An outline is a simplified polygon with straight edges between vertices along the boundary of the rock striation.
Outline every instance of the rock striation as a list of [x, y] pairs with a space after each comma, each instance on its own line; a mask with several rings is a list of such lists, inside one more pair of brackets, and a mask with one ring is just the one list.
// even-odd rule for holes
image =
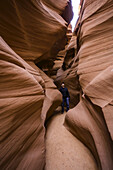
[[[67, 49], [67, 50], [64, 57], [63, 63], [61, 67], [57, 72], [56, 78], [55, 81], [54, 81], [58, 88], [60, 88], [62, 82], [64, 82], [69, 91], [70, 95], [70, 106], [73, 107], [79, 102], [80, 86], [78, 81], [77, 70], [75, 66], [76, 63], [76, 67], [78, 65], [77, 54], [76, 56], [77, 52], [77, 45], [76, 40], [77, 42], [77, 37], [75, 33], [74, 33], [71, 39], [69, 44], [66, 49]], [[73, 68], [73, 62], [75, 63]]]
[[[45, 135], [46, 133], [45, 126], [47, 122], [52, 115], [54, 111], [61, 103], [61, 95], [56, 86], [59, 86], [62, 80], [64, 81], [69, 90], [71, 98], [71, 107], [73, 107], [66, 115], [64, 125], [78, 140], [84, 144], [86, 148], [82, 145], [83, 151], [89, 160], [93, 161], [93, 165], [87, 163], [87, 167], [92, 167], [99, 170], [113, 170], [113, 164], [113, 104], [113, 50], [112, 46], [113, 42], [113, 0], [80, 0], [81, 7], [78, 21], [76, 25], [74, 34], [71, 39], [69, 30], [67, 31], [69, 23], [72, 17], [72, 12], [71, 1], [63, 0], [49, 0], [1, 0], [0, 3], [0, 126], [0, 169], [7, 169], [42, 170], [45, 166], [45, 159], [50, 167], [56, 165], [52, 165], [48, 158], [45, 158]], [[57, 66], [53, 66], [57, 55], [60, 57], [65, 56], [62, 67], [58, 71], [56, 76], [55, 85], [51, 77], [51, 70], [58, 69], [61, 63]], [[56, 117], [48, 127], [46, 144], [50, 147], [49, 142], [52, 135], [48, 133], [54, 131], [53, 125], [55, 121]], [[61, 133], [64, 132], [64, 136], [71, 136], [68, 142], [70, 149], [70, 139], [74, 141], [74, 137], [63, 128], [61, 118]], [[59, 167], [71, 167], [71, 164], [65, 165], [59, 163]], [[47, 68], [53, 68], [48, 71], [49, 77], [44, 73]], [[51, 150], [47, 150], [47, 155], [50, 154]], [[66, 46], [67, 40], [71, 43]], [[68, 159], [64, 155], [63, 160]], [[74, 161], [71, 160], [74, 169]], [[57, 53], [65, 48], [60, 54]], [[58, 143], [58, 138], [64, 139], [56, 136]], [[69, 37], [67, 39], [66, 33]], [[73, 143], [72, 146], [77, 145]], [[65, 153], [68, 155], [68, 151]], [[39, 69], [36, 65], [40, 67]]]
[[[113, 35], [113, 0], [102, 0], [104, 1], [96, 0], [97, 1], [89, 0], [85, 0], [80, 2], [82, 4], [78, 22], [76, 26], [75, 31], [77, 34], [77, 53], [73, 63], [70, 69], [70, 73], [71, 72], [75, 71], [78, 77], [78, 84], [80, 87], [80, 92], [79, 90], [80, 95], [79, 104], [69, 111], [66, 116], [65, 123], [64, 123], [68, 130], [87, 146], [91, 152], [95, 159], [97, 163], [98, 169], [103, 170], [107, 169], [112, 170], [113, 168], [113, 123], [113, 115], [112, 117], [113, 109], [113, 50], [112, 46], [113, 42], [112, 34]], [[65, 79], [72, 75], [68, 74]], [[75, 83], [73, 81], [73, 87], [75, 87]], [[65, 72], [69, 72], [68, 68]], [[62, 75], [67, 74], [63, 72]], [[76, 104], [76, 97], [75, 102]]]
[[[69, 170], [69, 169], [73, 170], [77, 169], [78, 170], [98, 170], [95, 159], [94, 158], [88, 148], [70, 133], [63, 125], [66, 113], [65, 111], [64, 114], [55, 114], [52, 118], [48, 123], [46, 137], [46, 163], [45, 170], [51, 170], [55, 169], [60, 170]], [[57, 111], [58, 113], [58, 108]]]
[[[35, 64], [44, 59], [50, 58], [58, 53], [65, 45], [66, 33], [67, 27], [72, 17], [71, 2], [66, 0], [58, 0], [57, 4], [56, 1], [52, 0], [18, 0], [20, 1], [14, 0], [1, 0], [0, 3], [0, 69], [0, 128], [1, 135], [0, 140], [0, 169], [21, 169], [32, 170], [36, 169], [40, 170], [44, 169], [45, 163], [45, 128], [44, 126], [45, 122], [51, 115], [55, 109], [61, 102], [61, 95], [57, 88], [52, 81], [43, 71], [38, 68]], [[59, 41], [62, 44], [58, 44]]]

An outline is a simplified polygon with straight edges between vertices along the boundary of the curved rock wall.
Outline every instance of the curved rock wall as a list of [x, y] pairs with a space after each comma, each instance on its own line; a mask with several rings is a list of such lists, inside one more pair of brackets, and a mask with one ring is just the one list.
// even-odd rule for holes
[[112, 117], [113, 109], [113, 64], [113, 50], [112, 46], [113, 42], [113, 9], [113, 0], [104, 0], [102, 1], [98, 0], [92, 1], [94, 0], [84, 0], [81, 10], [76, 30], [77, 32], [77, 38], [78, 52], [76, 58], [79, 60], [77, 65], [75, 61], [70, 70], [77, 70], [77, 74], [79, 77], [79, 84], [81, 88], [80, 96], [81, 95], [79, 104], [74, 108], [70, 110], [67, 114], [65, 122], [65, 126], [81, 141], [89, 148], [97, 163], [98, 169], [107, 170], [105, 169], [113, 170], [113, 143], [111, 137], [113, 137], [113, 115]]
[[[62, 82], [64, 82], [66, 87], [68, 88], [70, 95], [70, 107], [74, 107], [79, 101], [79, 97], [80, 89], [78, 80], [77, 71], [77, 67], [78, 63], [76, 54], [77, 52], [77, 42], [76, 44], [77, 39], [76, 35], [73, 35], [71, 39], [69, 44], [66, 49], [67, 49], [64, 60], [62, 66], [57, 72], [56, 79], [55, 78], [55, 83], [59, 89]], [[75, 60], [76, 66], [75, 68], [75, 63], [73, 68], [73, 63]]]
[[[25, 60], [34, 60], [44, 55], [47, 58], [46, 54], [50, 53], [50, 51], [53, 45], [60, 39], [65, 35], [66, 27], [67, 23], [61, 16], [65, 7], [67, 4], [67, 0], [65, 1], [59, 0], [58, 4], [54, 1], [36, 0], [31, 0], [27, 1], [19, 0], [21, 1], [13, 0], [10, 1], [6, 0], [1, 0], [0, 11], [0, 22], [1, 27], [0, 28], [0, 33], [3, 38], [14, 51]], [[43, 58], [41, 57], [40, 61]], [[57, 8], [56, 6], [55, 4], [57, 4]], [[65, 9], [68, 10], [70, 9]]]
[[0, 141], [0, 169], [22, 169], [31, 170], [35, 169], [42, 170], [45, 164], [45, 131], [44, 124], [46, 120], [60, 103], [61, 101], [61, 95], [54, 84], [52, 80], [36, 67], [35, 63], [46, 58], [51, 58], [52, 52], [54, 51], [56, 43], [60, 40], [64, 41], [64, 45], [61, 41], [61, 45], [57, 46], [55, 53], [62, 49], [65, 44], [64, 38], [66, 34], [67, 24], [66, 18], [68, 22], [73, 15], [67, 16], [64, 15], [65, 11], [69, 11], [71, 7], [68, 1], [59, 0], [56, 7], [56, 1], [36, 0], [1, 0], [0, 3], [0, 73], [0, 130], [1, 134]]
[[45, 131], [43, 127], [43, 122], [40, 118], [44, 99], [44, 91], [42, 85], [44, 82], [40, 75], [21, 58], [4, 42], [2, 38], [0, 40], [0, 82], [1, 80], [0, 87], [0, 123], [1, 125], [0, 130], [1, 134], [0, 141], [1, 141], [0, 146], [1, 153], [0, 154], [0, 169], [36, 169], [37, 166], [39, 169], [43, 169], [44, 165], [45, 158], [44, 151], [45, 153], [44, 136]]
[[[72, 16], [71, 5], [69, 0], [57, 0], [59, 1], [51, 0], [1, 0], [0, 2], [0, 82], [0, 123], [1, 125], [0, 130], [1, 134], [0, 141], [0, 169], [28, 169], [26, 170], [36, 169], [43, 170], [45, 163], [45, 132], [44, 123], [52, 114], [55, 109], [61, 102], [61, 96], [59, 92], [51, 79], [34, 64], [49, 58], [54, 58], [58, 52], [58, 51], [63, 49], [66, 43], [66, 32], [67, 26]], [[113, 146], [111, 137], [113, 137], [113, 85], [113, 56], [112, 58], [113, 50], [112, 46], [113, 42], [113, 1], [111, 0], [85, 0], [81, 2], [82, 7], [80, 12], [80, 16], [78, 22], [75, 32], [77, 33], [77, 41], [75, 36], [72, 41], [77, 43], [77, 55], [73, 56], [70, 61], [70, 56], [73, 48], [76, 49], [76, 43], [72, 43], [69, 47], [68, 52], [64, 61], [67, 71], [61, 70], [59, 72], [59, 77], [56, 81], [61, 81], [63, 77], [65, 83], [69, 88], [73, 105], [76, 105], [80, 99], [79, 104], [68, 112], [66, 116], [65, 125], [72, 134], [85, 144], [92, 154], [97, 164], [99, 170], [113, 170]], [[76, 98], [80, 93], [80, 97]]]

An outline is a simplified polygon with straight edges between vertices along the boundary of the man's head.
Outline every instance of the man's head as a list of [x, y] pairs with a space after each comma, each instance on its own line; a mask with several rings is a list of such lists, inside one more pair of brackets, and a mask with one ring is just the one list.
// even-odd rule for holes
[[63, 81], [61, 85], [64, 89], [65, 85], [64, 82]]

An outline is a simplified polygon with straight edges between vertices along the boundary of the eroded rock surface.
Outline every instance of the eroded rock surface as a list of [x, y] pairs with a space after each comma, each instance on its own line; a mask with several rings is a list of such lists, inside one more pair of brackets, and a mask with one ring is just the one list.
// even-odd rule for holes
[[[51, 65], [59, 50], [63, 50], [67, 41], [66, 33], [67, 27], [72, 17], [72, 13], [70, 1], [58, 0], [56, 4], [56, 0], [30, 0], [26, 1], [20, 0], [1, 0], [0, 3], [0, 86], [0, 130], [1, 134], [0, 139], [0, 169], [21, 169], [32, 170], [36, 169], [41, 170], [45, 167], [45, 121], [49, 119], [57, 107], [61, 102], [61, 95], [54, 83], [43, 71], [38, 68], [35, 64], [48, 60], [53, 61], [49, 64]], [[77, 164], [77, 156], [75, 152], [70, 153], [72, 147], [78, 152], [80, 162], [84, 155], [91, 164], [87, 164], [86, 169], [113, 170], [113, 115], [112, 117], [113, 109], [113, 50], [112, 46], [113, 42], [113, 0], [85, 0], [81, 0], [81, 9], [78, 22], [75, 29], [76, 36], [74, 35], [69, 44], [62, 67], [58, 72], [56, 82], [59, 86], [63, 79], [70, 92], [72, 106], [76, 106], [67, 113], [65, 121], [65, 125], [69, 131], [81, 141], [88, 148], [86, 148], [71, 135], [61, 124], [61, 132], [56, 138], [56, 145], [58, 140], [64, 141], [62, 134], [67, 138], [70, 136], [69, 140], [67, 139], [69, 149], [64, 154], [59, 151], [59, 146], [56, 154], [56, 158], [60, 154], [61, 158], [58, 167], [63, 168], [71, 168], [75, 169], [76, 165], [82, 169], [85, 163], [83, 159], [81, 166]], [[57, 167], [55, 160], [53, 164], [49, 161], [53, 161], [51, 157], [50, 139], [54, 132], [52, 121], [49, 127], [48, 125], [47, 140], [47, 164], [46, 168], [52, 168]], [[66, 144], [60, 147], [61, 150], [65, 150]], [[57, 117], [62, 121], [63, 115]], [[58, 123], [56, 117], [54, 122]], [[53, 151], [56, 147], [53, 144]], [[81, 150], [83, 155], [79, 155]], [[78, 151], [73, 147], [77, 147]], [[66, 157], [70, 154], [70, 158]], [[67, 164], [67, 160], [69, 160], [69, 164]]]
[[[105, 169], [113, 170], [113, 144], [112, 140], [113, 134], [112, 132], [113, 128], [112, 124], [113, 120], [112, 114], [113, 112], [113, 107], [112, 103], [113, 99], [113, 71], [112, 73], [113, 67], [113, 47], [112, 49], [113, 39], [112, 37], [113, 33], [113, 24], [111, 24], [113, 21], [113, 0], [108, 0], [100, 1], [98, 0], [94, 1], [84, 0], [82, 5], [78, 22], [75, 31], [77, 34], [77, 54], [71, 68], [70, 67], [71, 72], [75, 70], [78, 77], [79, 77], [80, 93], [80, 100], [79, 104], [69, 111], [66, 117], [65, 124], [69, 131], [73, 134], [89, 148], [91, 152], [94, 156], [97, 163], [98, 169], [107, 170]], [[64, 79], [68, 79], [69, 74], [68, 76]], [[64, 71], [68, 73], [68, 70]], [[75, 85], [73, 82], [73, 86]]]
[[[39, 1], [31, 0], [18, 0], [1, 0], [0, 3], [0, 71], [0, 126], [1, 124], [0, 130], [1, 134], [0, 139], [0, 169], [21, 169], [32, 170], [36, 169], [41, 170], [44, 168], [45, 162], [45, 129], [44, 125], [45, 121], [49, 118], [55, 109], [61, 102], [61, 95], [57, 88], [54, 84], [52, 80], [39, 69], [34, 64], [44, 59], [52, 58], [52, 55], [56, 55], [58, 51], [65, 47], [66, 39], [66, 33], [67, 27], [72, 17], [71, 3], [68, 1], [58, 0], [58, 2], [51, 0], [37, 0]], [[64, 14], [68, 12], [68, 14]]]
[[98, 170], [94, 157], [93, 157], [88, 149], [63, 126], [64, 121], [66, 113], [66, 112], [63, 114], [58, 114], [54, 116], [48, 124], [47, 128], [46, 141], [46, 163], [45, 170], [51, 170], [55, 169], [60, 170], [76, 170], [74, 169], [81, 170]]

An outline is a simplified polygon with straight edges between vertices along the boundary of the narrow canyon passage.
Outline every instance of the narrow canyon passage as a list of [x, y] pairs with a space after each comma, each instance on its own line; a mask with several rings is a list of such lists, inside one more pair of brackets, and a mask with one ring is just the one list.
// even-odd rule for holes
[[63, 123], [65, 118], [66, 112], [63, 113], [65, 114], [61, 114], [60, 111], [58, 114], [54, 115], [48, 123], [46, 137], [46, 165], [45, 170], [97, 170], [97, 167], [94, 159], [92, 156], [92, 155], [88, 149], [76, 138], [63, 126]]
[[[74, 28], [71, 24], [73, 13], [72, 0], [1, 0], [0, 3], [0, 89], [0, 170], [90, 170], [113, 170], [113, 0], [80, 0], [78, 19]], [[59, 90], [63, 81], [70, 94], [64, 98], [69, 102], [69, 111], [62, 114], [60, 106], [62, 101], [62, 95]], [[77, 0], [74, 0], [75, 6], [77, 5]]]

